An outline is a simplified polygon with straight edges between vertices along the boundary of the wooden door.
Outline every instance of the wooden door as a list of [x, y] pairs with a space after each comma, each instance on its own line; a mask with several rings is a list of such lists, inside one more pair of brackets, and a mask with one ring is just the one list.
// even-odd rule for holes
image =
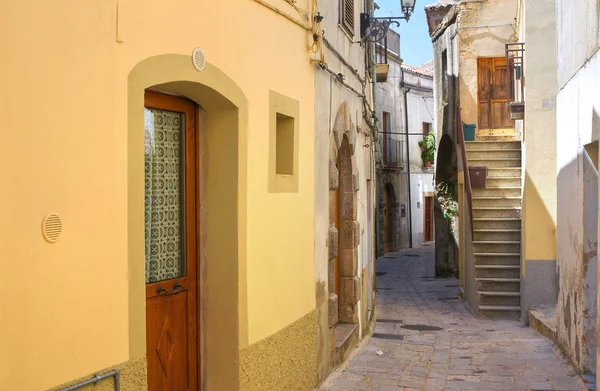
[[478, 58], [478, 128], [483, 130], [488, 129], [492, 129], [513, 128], [513, 123], [508, 112], [508, 107], [507, 66], [505, 57], [497, 58]]
[[424, 199], [424, 241], [427, 242], [432, 240], [432, 211], [433, 197], [429, 196], [425, 196]]
[[338, 233], [338, 243], [337, 256], [333, 259], [334, 265], [334, 291], [339, 299], [341, 292], [341, 280], [340, 282], [341, 275], [340, 258], [341, 252], [341, 248], [340, 244], [341, 240], [340, 223], [339, 194], [339, 185], [341, 185], [341, 177], [337, 189], [333, 191], [334, 215], [334, 225]]
[[384, 193], [384, 203], [382, 212], [383, 214], [383, 229], [384, 227], [383, 249], [384, 253], [386, 253], [394, 251], [393, 240], [393, 197], [389, 188], [386, 185]]
[[197, 294], [198, 290], [197, 233], [198, 224], [196, 206], [198, 197], [196, 124], [194, 103], [182, 98], [147, 92], [145, 98], [145, 228], [146, 284], [146, 323], [148, 378], [148, 391], [197, 391], [199, 358]]

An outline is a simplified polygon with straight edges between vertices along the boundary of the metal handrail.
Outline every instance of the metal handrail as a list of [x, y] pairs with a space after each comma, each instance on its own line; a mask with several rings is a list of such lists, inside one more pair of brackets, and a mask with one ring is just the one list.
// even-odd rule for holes
[[88, 385], [96, 385], [102, 380], [106, 379], [110, 377], [114, 377], [114, 391], [120, 391], [120, 372], [117, 370], [113, 370], [103, 374], [96, 374], [91, 378], [87, 380], [60, 390], [61, 391], [72, 391], [80, 389]]
[[463, 129], [463, 124], [460, 113], [460, 107], [457, 107], [456, 114], [457, 132], [457, 136], [459, 144], [463, 166], [464, 181], [465, 185], [464, 185], [467, 196], [467, 201], [469, 213], [471, 233], [473, 238], [473, 220], [472, 197], [472, 191], [466, 151]]

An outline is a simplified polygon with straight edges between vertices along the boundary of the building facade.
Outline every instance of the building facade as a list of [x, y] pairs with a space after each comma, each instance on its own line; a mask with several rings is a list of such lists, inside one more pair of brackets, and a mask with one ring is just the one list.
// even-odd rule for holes
[[[94, 390], [113, 390], [117, 376], [123, 390], [311, 390], [335, 366], [339, 336], [346, 332], [356, 340], [365, 334], [373, 315], [373, 195], [370, 133], [362, 118], [371, 98], [352, 93], [324, 72], [321, 15], [326, 15], [327, 32], [349, 24], [338, 5], [350, 6], [349, 2], [318, 8], [315, 1], [250, 0], [166, 3], [153, 0], [143, 2], [99, 1], [93, 5], [62, 0], [55, 2], [14, 3], [1, 13], [2, 46], [10, 56], [0, 67], [3, 86], [0, 111], [6, 119], [5, 145], [24, 146], [5, 150], [1, 162], [12, 169], [3, 204], [0, 293], [10, 301], [0, 301], [1, 351], [10, 353], [0, 357], [0, 390], [59, 390], [103, 374]], [[332, 44], [359, 73], [345, 81], [360, 93], [364, 77], [364, 50], [340, 33]], [[331, 232], [332, 193], [340, 193], [342, 232], [337, 243]], [[351, 72], [331, 54], [326, 64], [337, 72]], [[351, 14], [357, 30], [362, 2], [354, 1]], [[343, 263], [338, 275], [330, 273], [332, 253]], [[33, 67], [41, 57], [52, 60], [40, 67]], [[325, 102], [336, 106], [322, 112]]]
[[[314, 144], [315, 163], [314, 170], [315, 227], [314, 250], [317, 306], [318, 310], [318, 340], [321, 347], [318, 358], [318, 380], [323, 380], [329, 372], [344, 360], [359, 340], [367, 335], [374, 322], [374, 278], [374, 219], [374, 154], [372, 118], [372, 94], [370, 73], [372, 57], [369, 45], [357, 45], [352, 42], [360, 40], [360, 13], [370, 11], [370, 2], [341, 0], [321, 3], [319, 11], [323, 18], [321, 30], [326, 32], [322, 37], [322, 57], [315, 67]], [[343, 9], [349, 12], [340, 14]]]
[[598, 142], [600, 135], [600, 95], [596, 87], [600, 81], [600, 41], [599, 18], [600, 6], [595, 2], [580, 2], [576, 4], [560, 0], [556, 2], [556, 41], [557, 85], [556, 108], [556, 150], [557, 216], [556, 251], [558, 282], [558, 300], [556, 308], [557, 339], [559, 344], [580, 372], [595, 375], [597, 366], [597, 305], [598, 283], [597, 257], [598, 229]]
[[419, 144], [433, 127], [433, 77], [432, 62], [418, 67], [403, 64], [400, 55], [400, 36], [392, 30], [388, 30], [387, 49], [382, 45], [378, 46], [377, 62], [388, 66], [386, 78], [376, 83], [376, 98], [379, 123], [381, 154], [377, 156], [377, 171], [378, 243], [377, 254], [381, 255], [404, 248], [418, 247], [424, 242], [434, 240], [433, 195], [433, 166], [426, 167], [421, 157], [422, 150]]

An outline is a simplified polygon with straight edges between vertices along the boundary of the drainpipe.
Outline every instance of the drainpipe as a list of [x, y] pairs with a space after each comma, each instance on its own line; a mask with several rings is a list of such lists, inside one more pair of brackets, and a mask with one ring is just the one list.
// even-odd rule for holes
[[412, 213], [411, 180], [410, 155], [410, 150], [408, 122], [407, 99], [407, 94], [410, 90], [410, 88], [405, 88], [404, 75], [404, 70], [401, 68], [402, 75], [401, 80], [401, 86], [404, 90], [404, 103], [405, 125], [406, 144], [407, 158], [407, 165], [408, 199], [409, 209], [408, 207], [409, 221], [409, 248], [413, 248], [412, 227]]

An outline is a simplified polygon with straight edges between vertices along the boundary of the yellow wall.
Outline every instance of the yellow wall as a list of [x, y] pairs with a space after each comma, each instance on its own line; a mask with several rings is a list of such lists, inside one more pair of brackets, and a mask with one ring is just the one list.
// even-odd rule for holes
[[[520, 41], [526, 43], [524, 63], [525, 87], [525, 109], [523, 154], [525, 158], [522, 225], [523, 229], [523, 260], [556, 260], [557, 185], [556, 170], [556, 109], [551, 105], [544, 106], [543, 102], [555, 97], [557, 89], [556, 68], [555, 18], [556, 13], [554, 1], [525, 1], [520, 22], [522, 23]], [[534, 76], [543, 74], [549, 77], [538, 78]], [[547, 18], [538, 18], [537, 15], [547, 15]], [[523, 263], [523, 272], [526, 272], [526, 263]]]
[[[248, 100], [246, 145], [242, 144], [240, 168], [246, 167], [238, 196], [240, 215], [238, 263], [246, 280], [240, 282], [240, 348], [265, 338], [306, 315], [315, 308], [313, 246], [313, 68], [306, 52], [307, 32], [252, 0], [210, 1], [183, 0], [178, 2], [120, 0], [78, 1], [72, 0], [40, 1], [9, 3], [0, 14], [1, 46], [4, 54], [0, 69], [0, 114], [4, 120], [0, 163], [5, 169], [5, 185], [0, 193], [3, 220], [0, 247], [0, 325], [0, 351], [12, 353], [0, 356], [0, 390], [41, 390], [129, 360], [129, 313], [129, 280], [137, 278], [128, 267], [128, 175], [128, 75], [137, 64], [150, 57], [165, 54], [190, 55], [194, 47], [202, 47], [209, 62], [235, 82]], [[269, 120], [269, 89], [299, 101], [299, 192], [268, 194]], [[40, 231], [41, 218], [48, 212], [58, 212], [65, 223], [61, 240], [51, 245], [43, 241]], [[283, 2], [274, 2], [291, 14]]]

